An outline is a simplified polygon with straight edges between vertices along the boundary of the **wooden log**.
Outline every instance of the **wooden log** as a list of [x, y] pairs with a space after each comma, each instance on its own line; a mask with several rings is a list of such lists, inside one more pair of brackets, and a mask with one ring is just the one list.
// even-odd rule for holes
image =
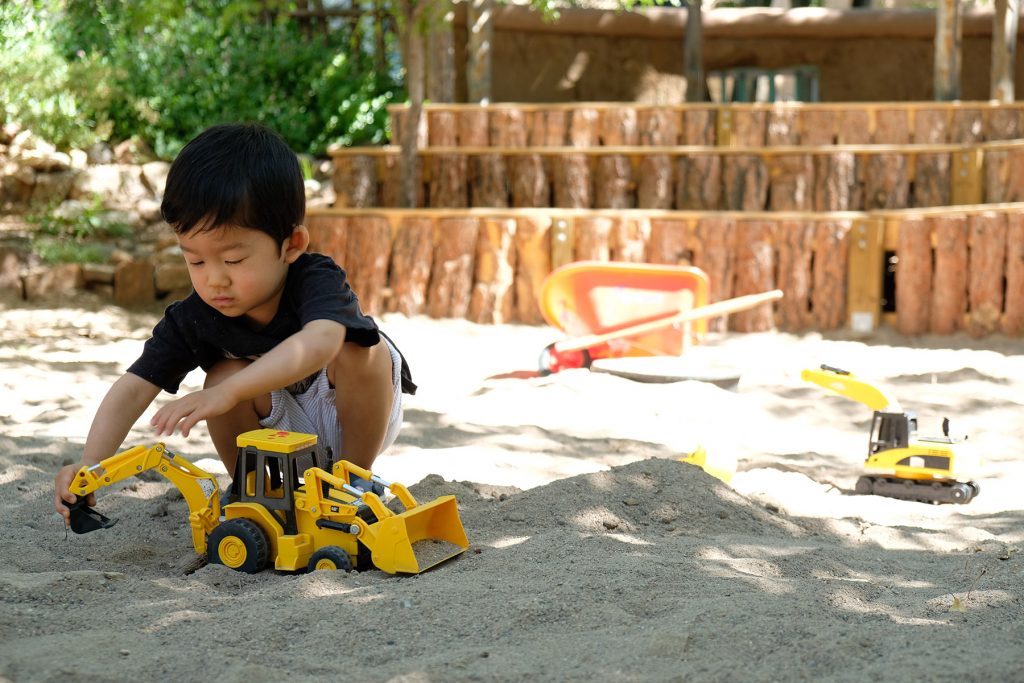
[[[775, 289], [775, 261], [774, 238], [776, 227], [774, 222], [759, 220], [742, 220], [737, 222], [735, 240], [736, 274], [734, 296], [742, 296]], [[732, 316], [729, 321], [729, 328], [741, 332], [755, 332], [775, 329], [773, 306], [765, 305], [754, 309], [741, 312]]]
[[487, 207], [504, 208], [509, 206], [510, 190], [504, 155], [497, 154], [482, 154], [471, 159], [471, 174], [470, 201], [472, 207]]
[[1006, 151], [1007, 157], [1007, 177], [1004, 195], [1004, 201], [1009, 202], [1019, 202], [1024, 201], [1024, 150], [1020, 149], [1011, 149]]
[[849, 255], [849, 236], [852, 225], [849, 221], [820, 221], [815, 227], [814, 240], [813, 273], [811, 311], [815, 329], [824, 330], [838, 329], [846, 323], [846, 284], [848, 280], [847, 266]]
[[467, 315], [474, 273], [474, 259], [479, 229], [479, 220], [471, 217], [448, 217], [437, 220], [433, 264], [427, 299], [427, 314], [434, 318], [463, 318]]
[[779, 302], [776, 313], [779, 328], [786, 331], [802, 331], [812, 324], [811, 306], [812, 284], [812, 260], [814, 252], [815, 223], [809, 221], [791, 220], [783, 220], [778, 224], [777, 247], [778, 271], [777, 287], [785, 292], [785, 297]]
[[672, 162], [668, 155], [643, 155], [640, 160], [636, 190], [637, 195], [636, 204], [638, 208], [671, 210], [674, 197], [674, 178]]
[[800, 123], [798, 110], [791, 108], [778, 108], [768, 112], [766, 136], [766, 145], [771, 146], [787, 146], [800, 144]]
[[551, 251], [549, 239], [549, 232], [552, 220], [549, 216], [525, 216], [517, 219], [515, 239], [516, 250], [515, 307], [516, 319], [523, 323], [537, 325], [545, 322], [538, 305], [538, 295], [544, 279], [551, 271]]
[[541, 155], [535, 154], [515, 155], [509, 160], [512, 203], [515, 208], [532, 207], [546, 207], [551, 206], [551, 188], [545, 163]]
[[932, 266], [933, 252], [931, 241], [932, 222], [919, 216], [908, 216], [903, 219], [899, 226], [896, 250], [895, 297], [896, 329], [903, 334], [915, 336], [927, 333], [930, 329], [933, 276]]
[[350, 285], [358, 297], [363, 311], [371, 315], [375, 315], [384, 312], [384, 292], [388, 279], [388, 266], [390, 261], [392, 236], [390, 224], [385, 216], [350, 216], [348, 223], [346, 253], [346, 258], [342, 266], [346, 271]]
[[647, 245], [650, 239], [651, 229], [651, 221], [645, 217], [636, 217], [626, 215], [616, 222], [610, 237], [611, 253], [611, 260], [623, 262], [644, 263], [647, 259]]
[[914, 144], [940, 144], [949, 142], [949, 110], [940, 108], [934, 109], [919, 109], [915, 112], [914, 119], [913, 140]]
[[691, 265], [693, 261], [693, 252], [690, 246], [690, 230], [688, 222], [684, 220], [652, 218], [650, 222], [651, 226], [650, 236], [647, 253], [647, 258], [650, 263], [676, 265]]
[[635, 185], [632, 178], [632, 168], [628, 158], [622, 155], [609, 155], [597, 157], [596, 168], [594, 182], [594, 208], [632, 209], [635, 205], [634, 190]]
[[869, 144], [871, 140], [871, 120], [870, 113], [865, 109], [860, 108], [852, 109], [842, 109], [839, 114], [839, 120], [837, 132], [837, 142], [841, 144], [858, 145]]
[[682, 134], [680, 142], [682, 145], [703, 146], [714, 146], [716, 142], [716, 115], [713, 109], [691, 109], [683, 112], [682, 117], [683, 121]]
[[330, 257], [343, 269], [347, 256], [348, 218], [342, 216], [326, 214], [309, 214], [304, 221], [310, 236], [309, 251], [319, 253]]
[[1013, 211], [1007, 213], [1007, 248], [1006, 271], [1005, 311], [1001, 321], [1001, 331], [1008, 336], [1021, 336], [1024, 332], [1024, 214]]
[[572, 110], [569, 116], [568, 141], [570, 146], [581, 148], [600, 146], [600, 118], [597, 110], [587, 107], [580, 107]]
[[735, 295], [734, 283], [736, 272], [736, 264], [734, 243], [736, 239], [736, 223], [733, 219], [714, 215], [700, 217], [696, 227], [696, 238], [693, 242], [694, 248], [694, 265], [705, 272], [709, 279], [709, 300], [713, 302], [730, 298]]
[[723, 161], [723, 207], [727, 210], [752, 211], [762, 211], [767, 208], [768, 178], [767, 166], [761, 156], [743, 154], [741, 155], [726, 155]]
[[638, 123], [638, 114], [635, 108], [624, 106], [608, 107], [599, 113], [598, 120], [598, 135], [601, 146], [634, 146], [640, 144], [640, 139]]
[[353, 155], [346, 154], [334, 157], [334, 171], [332, 177], [332, 183], [336, 197], [334, 205], [337, 208], [359, 208], [372, 207], [378, 205], [378, 191], [377, 158], [371, 155]]
[[907, 144], [911, 143], [912, 133], [907, 108], [882, 108], [875, 111], [875, 128], [872, 138], [872, 144]]
[[985, 140], [992, 141], [1017, 139], [1021, 137], [1020, 118], [1020, 110], [1015, 107], [991, 107], [988, 112], [985, 123]]
[[983, 141], [985, 132], [983, 112], [976, 108], [955, 108], [952, 113], [952, 119], [950, 127], [950, 142], [957, 143], [970, 143]]
[[766, 143], [768, 113], [762, 109], [741, 108], [733, 110], [733, 123], [732, 140], [733, 146], [748, 147], [763, 147]]
[[722, 168], [721, 157], [717, 155], [697, 155], [693, 156], [680, 156], [676, 162], [676, 181], [675, 192], [676, 210], [718, 210], [722, 202]]
[[468, 206], [468, 192], [469, 188], [468, 175], [468, 160], [465, 154], [444, 154], [427, 158], [424, 162], [431, 167], [429, 186], [429, 206], [437, 208], [464, 208]]
[[611, 243], [612, 233], [617, 221], [609, 216], [597, 215], [577, 217], [575, 221], [575, 260], [588, 260], [611, 261]]
[[864, 186], [864, 210], [889, 209], [898, 209], [907, 208], [909, 191], [908, 157], [904, 154], [893, 154], [885, 153], [869, 155], [866, 163]]
[[[380, 207], [397, 207], [402, 206], [401, 187], [402, 189], [400, 159], [398, 155], [386, 155], [380, 158], [378, 167], [380, 194]], [[422, 182], [423, 172], [423, 160], [421, 156], [417, 161], [417, 185], [418, 191], [417, 206], [423, 207], [426, 202], [424, 182]]]
[[565, 146], [568, 142], [569, 115], [565, 109], [553, 109], [551, 110], [535, 112], [530, 133], [530, 144], [534, 146]]
[[682, 115], [680, 111], [670, 107], [656, 107], [641, 110], [638, 115], [638, 136], [640, 145], [659, 146], [674, 146], [679, 144]]
[[798, 126], [799, 136], [799, 144], [806, 146], [822, 146], [835, 144], [837, 139], [838, 119], [838, 112], [834, 110], [818, 109], [804, 109], [799, 112]]
[[591, 184], [591, 172], [587, 156], [582, 154], [567, 154], [554, 157], [551, 160], [554, 203], [556, 207], [567, 208], [592, 208], [593, 196]]
[[855, 155], [844, 152], [830, 154], [814, 155], [814, 176], [813, 205], [815, 211], [824, 212], [854, 210], [859, 204], [859, 194], [857, 190], [857, 161]]
[[391, 297], [387, 300], [387, 310], [409, 316], [424, 314], [433, 259], [435, 230], [433, 222], [430, 218], [419, 216], [402, 217], [393, 241], [390, 274]]
[[1006, 256], [1007, 225], [1005, 215], [997, 212], [987, 212], [970, 216], [968, 222], [968, 247], [969, 251], [968, 272], [968, 311], [964, 326], [971, 336], [981, 337], [1000, 330], [1003, 311], [1003, 292]]
[[952, 163], [950, 154], [948, 153], [921, 154], [916, 157], [913, 193], [909, 200], [912, 207], [922, 207], [947, 206], [951, 204], [951, 167]]
[[814, 181], [814, 163], [811, 155], [793, 155], [788, 154], [772, 157], [770, 171], [769, 208], [773, 211], [807, 211], [812, 210]]
[[1009, 158], [1006, 150], [990, 149], [984, 152], [982, 173], [984, 178], [983, 183], [984, 203], [998, 203], [1006, 201], [1007, 189], [1009, 178]]
[[946, 215], [931, 216], [935, 245], [933, 286], [932, 290], [930, 332], [937, 334], [951, 334], [959, 328], [967, 307], [967, 221], [965, 215]]
[[[467, 159], [465, 155], [440, 155], [425, 158], [421, 163], [429, 170], [429, 203], [430, 207], [453, 208], [463, 208], [468, 206]], [[452, 110], [431, 110], [427, 112], [428, 126], [428, 137], [430, 146], [453, 147], [458, 146], [458, 134], [457, 117]]]
[[498, 324], [509, 322], [514, 317], [515, 269], [515, 242], [516, 220], [512, 218], [501, 218], [489, 217], [483, 219], [477, 242], [475, 274], [467, 317], [472, 322]]

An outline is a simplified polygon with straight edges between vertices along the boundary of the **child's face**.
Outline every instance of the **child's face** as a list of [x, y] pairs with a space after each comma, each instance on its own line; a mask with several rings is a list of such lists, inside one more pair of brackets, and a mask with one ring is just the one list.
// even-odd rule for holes
[[304, 250], [308, 240], [304, 241], [305, 229], [299, 225], [294, 236], [279, 246], [272, 237], [258, 230], [233, 226], [224, 226], [206, 230], [194, 230], [187, 234], [178, 236], [194, 289], [204, 302], [228, 317], [243, 317], [260, 327], [268, 324], [276, 314], [289, 266]]

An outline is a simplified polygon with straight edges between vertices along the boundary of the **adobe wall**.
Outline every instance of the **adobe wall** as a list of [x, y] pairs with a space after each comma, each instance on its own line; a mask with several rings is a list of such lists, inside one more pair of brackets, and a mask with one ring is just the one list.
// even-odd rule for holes
[[[671, 103], [684, 99], [683, 50], [687, 12], [675, 9], [654, 9], [628, 14], [586, 9], [563, 10], [560, 21], [546, 24], [526, 8], [508, 5], [495, 8], [493, 56], [493, 102], [624, 101]], [[819, 66], [822, 101], [926, 101], [932, 99], [935, 14], [929, 11], [803, 9], [715, 10], [704, 12], [706, 71], [740, 66], [774, 68], [808, 64]], [[963, 16], [961, 100], [985, 100], [989, 97], [992, 11], [972, 11]], [[465, 8], [460, 7], [455, 20], [456, 62], [459, 66], [457, 100], [465, 101]], [[1017, 44], [1016, 91], [1024, 94], [1024, 50]]]

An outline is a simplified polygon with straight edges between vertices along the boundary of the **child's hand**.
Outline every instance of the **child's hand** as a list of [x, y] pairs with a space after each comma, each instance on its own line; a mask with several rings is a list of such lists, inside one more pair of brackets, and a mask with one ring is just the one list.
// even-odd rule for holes
[[[64, 503], [72, 504], [76, 502], [77, 496], [69, 490], [70, 485], [74, 479], [76, 474], [82, 465], [79, 463], [65, 466], [60, 469], [55, 478], [55, 485], [54, 505], [57, 512], [63, 517], [66, 526], [70, 525], [70, 510]], [[87, 498], [87, 504], [91, 506], [95, 505], [95, 498], [91, 493]]]
[[186, 395], [165, 405], [158, 410], [150, 421], [158, 436], [173, 434], [176, 428], [180, 428], [181, 434], [187, 437], [192, 427], [202, 420], [224, 414], [236, 405], [234, 398], [218, 385]]

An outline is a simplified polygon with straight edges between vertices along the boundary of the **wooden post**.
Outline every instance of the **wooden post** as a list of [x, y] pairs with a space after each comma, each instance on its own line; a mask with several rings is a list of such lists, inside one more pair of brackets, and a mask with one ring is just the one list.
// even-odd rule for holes
[[341, 265], [346, 271], [352, 288], [359, 298], [363, 310], [369, 314], [376, 315], [383, 312], [384, 291], [388, 278], [388, 267], [391, 254], [391, 229], [388, 219], [382, 216], [358, 216], [349, 219], [345, 261]]
[[883, 243], [885, 226], [884, 219], [878, 218], [856, 220], [853, 224], [849, 241], [847, 288], [847, 298], [846, 303], [848, 315], [847, 323], [851, 330], [860, 333], [872, 332], [880, 323], [884, 267], [886, 267]]
[[493, 0], [471, 0], [468, 4], [468, 15], [467, 26], [469, 35], [467, 47], [467, 90], [469, 102], [486, 104], [492, 101], [492, 55], [493, 33]]
[[1001, 321], [1001, 329], [1004, 334], [1011, 336], [1019, 336], [1024, 334], [1024, 213], [1013, 211], [1007, 213], [1007, 238], [1005, 312]]
[[[776, 227], [773, 222], [762, 220], [741, 220], [736, 225], [736, 232], [734, 244], [736, 263], [735, 285], [734, 296], [741, 296], [775, 289], [775, 262], [774, 239]], [[764, 305], [752, 310], [737, 313], [730, 318], [729, 327], [737, 331], [746, 332], [767, 331], [775, 327], [772, 305]]]
[[409, 216], [402, 219], [399, 225], [393, 242], [390, 275], [391, 296], [387, 303], [387, 310], [410, 316], [424, 314], [434, 251], [435, 228], [431, 219], [423, 216]]
[[517, 221], [515, 240], [516, 248], [515, 308], [517, 320], [527, 324], [541, 324], [545, 322], [537, 302], [540, 289], [544, 279], [552, 270], [551, 259], [551, 248], [549, 240], [550, 216], [538, 216], [520, 217]]
[[918, 207], [949, 206], [951, 202], [951, 182], [952, 178], [950, 153], [919, 154], [916, 159], [913, 186], [913, 195], [908, 200], [911, 206]]
[[811, 155], [783, 154], [769, 158], [771, 166], [769, 171], [770, 187], [770, 211], [810, 211], [813, 205], [814, 163]]
[[307, 215], [305, 222], [310, 238], [309, 251], [319, 253], [330, 257], [344, 269], [347, 254], [348, 218], [341, 216], [326, 214]]
[[784, 220], [779, 222], [777, 240], [778, 274], [777, 287], [785, 292], [785, 296], [778, 304], [777, 317], [780, 330], [799, 331], [807, 328], [811, 322], [812, 268], [814, 223], [806, 220]]
[[516, 226], [516, 219], [488, 217], [483, 219], [477, 243], [475, 273], [467, 316], [472, 322], [499, 324], [509, 322], [514, 315], [515, 261], [516, 254], [514, 245]]
[[437, 220], [435, 241], [436, 245], [427, 301], [427, 314], [434, 318], [464, 318], [467, 314], [475, 269], [474, 264], [479, 227], [479, 220], [471, 217], [447, 217]]
[[950, 334], [959, 329], [967, 309], [967, 284], [968, 274], [967, 251], [968, 247], [967, 220], [964, 215], [946, 215], [932, 217], [935, 245], [934, 272], [931, 305], [931, 317], [930, 332], [937, 334]]
[[847, 322], [847, 287], [849, 279], [849, 235], [851, 227], [849, 221], [823, 221], [816, 224], [814, 242], [812, 297], [812, 311], [816, 329], [825, 330], [841, 328]]
[[575, 260], [588, 260], [611, 261], [611, 236], [617, 220], [606, 215], [578, 216], [575, 221]]
[[909, 184], [907, 155], [898, 153], [880, 153], [869, 155], [864, 174], [864, 210], [869, 211], [879, 209], [899, 209], [908, 207]]
[[957, 205], [970, 205], [982, 203], [984, 195], [982, 175], [984, 160], [984, 151], [980, 148], [965, 148], [952, 154], [952, 204]]
[[961, 66], [962, 26], [960, 7], [960, 0], [937, 0], [937, 26], [935, 35], [934, 86], [935, 99], [939, 101], [952, 101], [960, 99], [961, 88], [960, 84]]
[[[932, 222], [919, 216], [908, 216], [901, 219], [885, 219], [898, 225], [896, 256], [898, 260], [895, 273], [895, 298], [896, 328], [900, 333], [914, 336], [927, 333], [930, 327], [933, 278], [933, 249], [931, 239]], [[851, 260], [851, 275], [853, 269]]]
[[993, 212], [971, 215], [968, 222], [968, 246], [969, 252], [968, 275], [968, 313], [965, 327], [970, 334], [978, 338], [1000, 330], [1003, 311], [1003, 293], [1007, 227], [1004, 214]]
[[335, 208], [364, 208], [378, 205], [377, 157], [367, 154], [344, 153], [334, 156], [334, 170], [332, 182], [336, 197]]
[[[429, 176], [429, 203], [431, 207], [448, 208], [463, 208], [468, 206], [467, 157], [461, 154], [444, 154], [428, 157], [423, 161], [424, 165], [431, 169]], [[450, 110], [436, 110], [427, 113], [429, 145], [437, 147], [454, 147], [458, 145], [456, 114]]]
[[750, 154], [725, 155], [723, 163], [723, 208], [727, 210], [750, 211], [762, 211], [766, 209], [768, 189], [768, 172], [764, 160], [761, 156]]
[[648, 245], [647, 258], [650, 263], [676, 265], [691, 265], [693, 261], [693, 253], [689, 246], [690, 236], [690, 229], [687, 221], [675, 219], [663, 219], [655, 218], [650, 221], [651, 225], [650, 239]]
[[650, 239], [651, 227], [650, 220], [645, 217], [636, 217], [632, 215], [623, 215], [616, 223], [610, 240], [611, 250], [611, 260], [625, 262], [644, 263], [647, 259], [647, 245]]
[[1018, 28], [1019, 0], [995, 0], [993, 18], [990, 99], [1002, 102], [1013, 102], [1015, 98], [1014, 79]]

